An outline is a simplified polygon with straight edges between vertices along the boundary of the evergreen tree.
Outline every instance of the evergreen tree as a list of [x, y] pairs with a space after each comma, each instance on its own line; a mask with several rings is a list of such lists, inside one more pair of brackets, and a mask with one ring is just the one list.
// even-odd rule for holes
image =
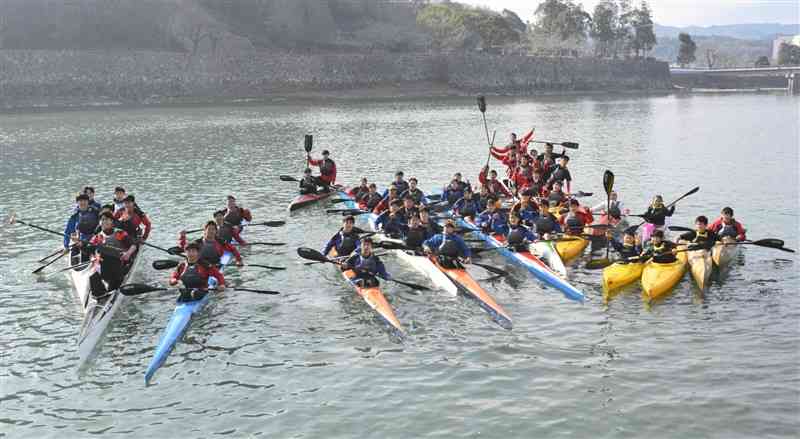
[[690, 35], [686, 33], [680, 33], [679, 36], [680, 46], [677, 61], [682, 67], [692, 63], [696, 60], [695, 54], [697, 47], [696, 43], [692, 39]]

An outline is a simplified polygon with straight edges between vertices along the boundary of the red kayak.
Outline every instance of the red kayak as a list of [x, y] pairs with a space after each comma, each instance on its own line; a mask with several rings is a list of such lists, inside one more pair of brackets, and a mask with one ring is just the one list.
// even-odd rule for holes
[[315, 194], [311, 194], [299, 195], [290, 203], [289, 208], [290, 212], [312, 204], [317, 202], [328, 198], [335, 194], [339, 193], [338, 190], [332, 190], [329, 192], [322, 192]]

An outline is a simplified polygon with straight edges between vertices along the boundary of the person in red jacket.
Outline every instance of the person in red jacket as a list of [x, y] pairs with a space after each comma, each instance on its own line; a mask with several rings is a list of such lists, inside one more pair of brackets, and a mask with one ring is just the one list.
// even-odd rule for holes
[[[145, 213], [136, 205], [134, 195], [128, 195], [124, 200], [124, 208], [114, 213], [114, 217], [118, 222], [119, 226], [135, 241], [146, 241], [151, 231], [151, 222]], [[144, 227], [143, 234], [139, 228]]]
[[[489, 192], [497, 196], [504, 196], [508, 198], [512, 197], [511, 192], [506, 188], [504, 184], [497, 179], [497, 172], [494, 170], [489, 171], [489, 167], [485, 166], [479, 174], [478, 179], [481, 184], [487, 186]], [[487, 180], [487, 172], [489, 177]]]
[[114, 216], [109, 212], [104, 212], [100, 218], [100, 231], [90, 239], [89, 245], [97, 250], [99, 261], [99, 269], [90, 276], [90, 282], [91, 292], [94, 297], [101, 297], [119, 288], [124, 280], [125, 274], [130, 270], [130, 261], [139, 248], [124, 230], [115, 229]]
[[[204, 227], [202, 239], [195, 241], [200, 247], [200, 257], [209, 264], [217, 266], [220, 264], [222, 255], [227, 251], [233, 254], [237, 265], [242, 266], [243, 264], [242, 257], [236, 248], [227, 242], [221, 242], [217, 236], [217, 225], [215, 221], [208, 221]], [[179, 237], [178, 246], [185, 250], [188, 246], [186, 230], [180, 232]]]
[[393, 185], [389, 187], [387, 195], [383, 198], [379, 204], [373, 209], [373, 213], [378, 214], [382, 213], [388, 209], [391, 202], [395, 200], [399, 200], [399, 195], [397, 187]]
[[327, 149], [322, 152], [322, 159], [312, 159], [309, 153], [307, 157], [309, 165], [319, 167], [320, 171], [320, 176], [318, 178], [319, 185], [323, 187], [323, 191], [330, 191], [330, 187], [335, 185], [337, 171], [335, 162], [329, 158], [330, 153]]
[[241, 236], [239, 228], [230, 224], [225, 221], [225, 210], [219, 210], [213, 213], [214, 220], [217, 225], [217, 236], [220, 241], [225, 242], [230, 242], [234, 241], [243, 246], [248, 244]]
[[709, 230], [715, 232], [719, 238], [727, 237], [734, 238], [738, 241], [744, 241], [747, 239], [746, 234], [746, 230], [743, 225], [734, 219], [734, 210], [730, 207], [724, 207], [721, 212], [721, 216], [709, 226]]
[[232, 195], [228, 195], [226, 199], [226, 208], [222, 210], [224, 217], [224, 221], [238, 229], [239, 229], [243, 221], [250, 222], [253, 220], [252, 213], [247, 209], [237, 205], [236, 198]]
[[565, 232], [570, 234], [577, 235], [582, 233], [585, 226], [593, 223], [594, 219], [588, 208], [581, 206], [579, 202], [575, 199], [571, 199], [569, 202], [569, 211], [566, 215], [562, 215], [558, 222], [565, 226]]
[[208, 264], [200, 259], [200, 245], [196, 242], [186, 245], [186, 261], [180, 263], [170, 277], [169, 284], [174, 286], [181, 282], [185, 290], [181, 291], [181, 295], [178, 301], [188, 301], [201, 299], [207, 293], [209, 281], [211, 277], [215, 278], [217, 291], [221, 292], [225, 290], [225, 278], [216, 266]]
[[520, 158], [520, 162], [519, 166], [513, 176], [512, 180], [517, 191], [521, 191], [531, 185], [532, 179], [533, 170], [528, 161], [528, 157], [525, 155]]

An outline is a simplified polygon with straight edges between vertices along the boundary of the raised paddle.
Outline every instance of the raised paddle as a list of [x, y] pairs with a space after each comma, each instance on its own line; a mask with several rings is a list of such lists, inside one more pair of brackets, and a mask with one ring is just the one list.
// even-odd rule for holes
[[[120, 287], [120, 292], [126, 296], [136, 296], [153, 292], [162, 291], [162, 292], [169, 291], [177, 292], [181, 290], [178, 288], [169, 288], [155, 287], [144, 284], [128, 284]], [[278, 295], [282, 293], [275, 291], [264, 290], [245, 288], [232, 287], [230, 288], [225, 288], [235, 291], [246, 292], [250, 292], [258, 294], [273, 295]], [[206, 291], [218, 291], [212, 288]]]
[[[685, 194], [669, 204], [664, 207], [669, 208], [685, 198], [698, 192], [701, 189], [698, 187], [696, 187], [691, 190]], [[637, 225], [629, 227], [626, 231], [631, 231], [631, 233], [635, 233], [638, 228], [648, 221], [643, 221]], [[644, 217], [644, 215], [628, 215], [631, 216]]]
[[[245, 225], [248, 227], [260, 226], [273, 227], [280, 227], [285, 225], [286, 221], [279, 220], [277, 221], [267, 221], [259, 223], [251, 223]], [[201, 232], [205, 229], [193, 229], [185, 231], [187, 234]]]
[[[322, 263], [330, 263], [336, 265], [342, 265], [342, 261], [336, 261], [328, 258], [317, 250], [305, 247], [301, 247], [297, 249], [298, 255], [302, 258]], [[384, 280], [400, 284], [415, 290], [424, 291], [430, 291], [430, 288], [420, 285], [393, 279], [384, 279]], [[376, 275], [373, 273], [367, 273], [373, 276]]]
[[[182, 262], [177, 260], [157, 260], [153, 261], [152, 265], [154, 269], [159, 270], [171, 269], [176, 267]], [[286, 270], [286, 267], [281, 267], [264, 265], [254, 264], [244, 264], [243, 267], [250, 267], [263, 268], [273, 270]]]
[[313, 147], [313, 136], [309, 134], [306, 134], [304, 140], [304, 149], [307, 154], [306, 167], [307, 169], [310, 165], [310, 152], [312, 151]]
[[[586, 267], [588, 269], [600, 269], [608, 266], [612, 263], [609, 258], [611, 242], [611, 238], [607, 239], [606, 254], [604, 259], [591, 260], [587, 262]], [[607, 207], [606, 212], [610, 212], [610, 199], [614, 184], [615, 178], [614, 174], [609, 170], [605, 170], [603, 177], [603, 183], [604, 189], [607, 195]]]
[[558, 145], [564, 147], [564, 148], [577, 149], [579, 148], [579, 143], [573, 142], [560, 142], [562, 143], [547, 141], [535, 141], [533, 140], [528, 143], [550, 144], [553, 145]]

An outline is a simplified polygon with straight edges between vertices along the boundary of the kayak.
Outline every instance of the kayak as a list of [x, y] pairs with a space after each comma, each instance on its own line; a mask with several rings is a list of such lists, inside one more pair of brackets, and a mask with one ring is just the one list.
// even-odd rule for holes
[[[188, 329], [194, 316], [203, 310], [210, 301], [213, 293], [209, 292], [199, 299], [184, 301], [178, 300], [172, 315], [156, 347], [155, 352], [151, 360], [145, 373], [145, 384], [148, 384], [156, 372], [165, 362], [167, 358]], [[220, 272], [224, 272], [225, 268], [234, 260], [234, 255], [227, 251], [220, 257]], [[209, 289], [213, 289], [217, 286], [217, 282], [215, 278], [209, 277], [208, 284]]]
[[[446, 275], [426, 256], [416, 255], [413, 251], [396, 249], [388, 251], [396, 256], [403, 262], [427, 277], [435, 287], [453, 296], [457, 296], [458, 292], [458, 288], [447, 275]], [[404, 244], [402, 240], [389, 238], [384, 235], [379, 234], [372, 237], [375, 242], [390, 242]]]
[[615, 219], [610, 217], [606, 214], [601, 214], [598, 218], [592, 225], [609, 225], [609, 228], [590, 228], [590, 232], [592, 236], [600, 238], [605, 237], [606, 230], [611, 230], [614, 237], [617, 239], [619, 234], [626, 228], [628, 227], [627, 221], [623, 219]]
[[686, 252], [677, 253], [677, 261], [670, 263], [658, 263], [651, 261], [646, 263], [642, 273], [641, 282], [644, 294], [649, 300], [655, 300], [661, 298], [673, 289], [678, 283], [686, 272], [687, 259]]
[[532, 253], [543, 261], [556, 273], [563, 279], [567, 279], [567, 271], [565, 266], [552, 241], [537, 241], [531, 245], [532, 249]]
[[569, 240], [557, 240], [555, 244], [556, 250], [561, 258], [562, 261], [566, 263], [581, 255], [590, 242], [589, 240], [578, 236], [570, 235], [565, 235], [562, 237]]
[[322, 192], [315, 194], [309, 194], [299, 195], [293, 199], [288, 208], [289, 212], [295, 211], [296, 210], [326, 199], [338, 193], [340, 193], [335, 190], [327, 192]]
[[697, 250], [687, 252], [688, 261], [692, 275], [698, 287], [701, 291], [705, 291], [710, 282], [710, 278], [713, 270], [713, 262], [711, 252], [707, 250]]
[[[377, 312], [383, 321], [390, 326], [397, 335], [401, 336], [405, 335], [405, 331], [395, 314], [392, 308], [386, 299], [379, 287], [362, 287], [354, 282], [357, 274], [352, 270], [341, 271], [343, 276], [348, 282], [372, 309]], [[329, 258], [334, 258], [337, 256], [335, 247], [328, 255]]]
[[476, 301], [480, 307], [484, 309], [496, 323], [505, 329], [511, 330], [513, 326], [511, 318], [505, 311], [472, 277], [463, 267], [459, 268], [447, 268], [440, 264], [434, 257], [430, 257], [430, 261], [456, 285], [461, 293]]
[[[70, 270], [67, 275], [75, 287], [76, 297], [84, 315], [78, 338], [79, 367], [83, 366], [91, 357], [101, 343], [118, 311], [123, 308], [129, 299], [118, 290], [111, 291], [98, 299], [91, 294], [90, 282], [89, 278], [97, 271], [99, 263], [94, 263], [82, 270]], [[143, 250], [139, 250], [134, 257], [125, 274], [121, 285], [128, 283], [137, 270], [142, 260], [141, 255]]]
[[[541, 259], [529, 251], [515, 252], [506, 248], [506, 239], [503, 235], [495, 234], [485, 234], [478, 229], [473, 223], [467, 220], [461, 219], [460, 222], [462, 227], [472, 229], [474, 234], [485, 241], [494, 248], [499, 248], [498, 253], [515, 263], [525, 268], [532, 274], [547, 285], [560, 291], [569, 299], [581, 302], [585, 299], [585, 295], [565, 280], [563, 275], [555, 271], [550, 267]], [[551, 246], [546, 246], [550, 254], [555, 254]]]
[[721, 272], [722, 271], [729, 266], [731, 261], [737, 256], [740, 246], [738, 245], [724, 245], [727, 244], [731, 244], [736, 242], [735, 238], [724, 237], [721, 242], [717, 242], [712, 249], [712, 260]]
[[603, 269], [603, 288], [604, 298], [606, 301], [610, 299], [611, 293], [633, 283], [641, 278], [645, 264], [640, 262], [631, 262], [629, 263], [617, 262]]

